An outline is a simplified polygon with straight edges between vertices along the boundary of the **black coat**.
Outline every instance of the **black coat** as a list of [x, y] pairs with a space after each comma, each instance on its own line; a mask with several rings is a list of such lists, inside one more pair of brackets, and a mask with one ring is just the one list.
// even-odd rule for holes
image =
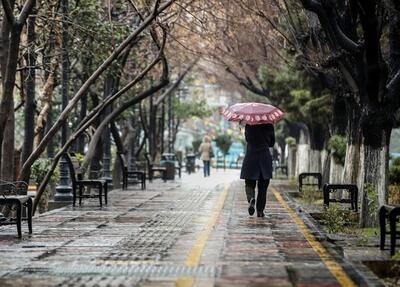
[[259, 125], [245, 125], [245, 137], [247, 144], [246, 152], [245, 157], [243, 161], [240, 178], [243, 179], [249, 179], [256, 180], [260, 178], [261, 175], [263, 179], [268, 179], [272, 178], [272, 158], [268, 147], [273, 147], [275, 143], [275, 138], [274, 129], [273, 125], [269, 124], [263, 124]]

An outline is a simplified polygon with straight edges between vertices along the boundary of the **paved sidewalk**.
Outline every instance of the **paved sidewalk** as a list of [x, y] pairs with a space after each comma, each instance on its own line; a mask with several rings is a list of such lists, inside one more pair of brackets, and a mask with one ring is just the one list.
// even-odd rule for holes
[[250, 217], [247, 213], [247, 207], [242, 182], [237, 180], [239, 171], [227, 170], [212, 174], [211, 178], [203, 179], [200, 173], [189, 175], [184, 174], [182, 180], [164, 183], [157, 180], [144, 191], [132, 189], [126, 191], [115, 190], [110, 193], [108, 207], [98, 208], [96, 200], [86, 200], [83, 207], [67, 207], [34, 218], [34, 233], [30, 238], [26, 232], [22, 240], [15, 239], [15, 226], [0, 228], [0, 286], [296, 286], [367, 286], [363, 279], [350, 265], [337, 263], [339, 259], [332, 258], [287, 204], [285, 199], [275, 188], [269, 191], [265, 218]]

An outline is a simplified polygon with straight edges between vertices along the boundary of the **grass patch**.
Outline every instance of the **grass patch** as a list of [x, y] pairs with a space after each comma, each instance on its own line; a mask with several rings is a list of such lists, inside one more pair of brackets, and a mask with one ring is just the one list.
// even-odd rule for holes
[[308, 204], [314, 204], [319, 205], [323, 204], [323, 195], [321, 191], [317, 190], [314, 188], [306, 186], [307, 187], [303, 187], [302, 191], [300, 194], [299, 200], [303, 203]]
[[342, 210], [338, 204], [332, 204], [328, 207], [324, 207], [323, 211], [321, 215], [321, 224], [323, 225], [325, 230], [329, 233], [343, 233], [346, 229], [352, 222], [352, 217], [353, 217], [352, 213], [347, 210]]

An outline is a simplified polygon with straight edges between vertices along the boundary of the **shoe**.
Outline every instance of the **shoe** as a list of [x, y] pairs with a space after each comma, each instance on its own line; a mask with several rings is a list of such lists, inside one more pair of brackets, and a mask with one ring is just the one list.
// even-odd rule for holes
[[254, 209], [255, 204], [255, 200], [253, 197], [250, 201], [249, 205], [248, 210], [249, 215], [253, 215], [255, 211], [255, 207]]
[[265, 215], [263, 211], [257, 211], [257, 217], [265, 217]]

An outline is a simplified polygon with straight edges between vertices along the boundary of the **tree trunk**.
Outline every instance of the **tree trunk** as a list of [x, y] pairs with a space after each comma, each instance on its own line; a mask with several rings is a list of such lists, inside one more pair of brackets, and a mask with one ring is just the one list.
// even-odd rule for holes
[[[121, 168], [122, 164], [118, 156], [116, 156], [115, 159], [113, 168], [112, 172], [113, 186], [115, 188], [121, 188], [122, 176], [122, 170]], [[124, 150], [123, 142], [120, 135], [117, 127], [114, 122], [111, 122], [110, 127], [111, 133], [113, 138], [116, 145], [116, 153], [120, 153], [122, 157], [126, 157]], [[125, 162], [127, 162], [126, 159]]]
[[325, 149], [324, 149], [321, 154], [321, 158], [322, 176], [322, 182], [323, 184], [328, 183], [330, 183], [330, 179], [331, 161], [331, 154]]
[[287, 161], [288, 169], [288, 177], [290, 178], [295, 177], [296, 173], [296, 157], [297, 159], [296, 150], [296, 146], [292, 147], [289, 147], [288, 150], [288, 163]]
[[321, 151], [319, 150], [310, 149], [309, 152], [309, 160], [310, 162], [309, 167], [309, 171], [312, 172], [322, 173], [322, 165], [321, 167], [322, 162]]
[[[80, 122], [81, 122], [85, 119], [86, 115], [87, 107], [87, 98], [88, 100], [87, 94], [82, 97], [81, 101], [80, 118]], [[82, 135], [78, 138], [77, 143], [77, 147], [76, 149], [78, 153], [83, 154], [84, 154], [85, 141], [85, 137], [86, 136]]]
[[376, 133], [368, 134], [363, 138], [363, 144], [361, 150], [362, 161], [361, 162], [362, 171], [360, 175], [360, 182], [359, 187], [361, 191], [361, 203], [360, 226], [363, 227], [377, 225], [377, 212], [380, 205], [386, 204], [387, 200], [387, 188], [389, 180], [388, 164], [389, 162], [389, 143], [391, 131], [390, 129], [383, 129], [381, 132], [381, 145], [379, 146], [370, 141], [369, 137], [377, 137]]
[[[14, 152], [15, 142], [14, 137], [15, 125], [14, 112], [10, 112], [4, 132], [4, 139], [2, 145], [2, 166], [0, 178], [7, 181], [14, 181]], [[13, 99], [12, 102], [13, 104]]]
[[41, 140], [45, 131], [46, 124], [48, 119], [48, 116], [51, 112], [51, 108], [53, 96], [56, 85], [56, 76], [54, 71], [48, 77], [45, 84], [43, 88], [42, 108], [37, 118], [35, 129], [34, 142], [34, 146], [37, 147]]
[[[97, 140], [96, 144], [91, 146], [87, 152], [89, 153], [93, 153], [93, 159], [90, 163], [89, 170], [89, 178], [96, 178], [98, 174], [101, 169], [101, 162], [103, 154], [103, 139], [100, 135], [98, 142]], [[97, 94], [91, 93], [92, 105], [94, 106], [98, 106], [99, 104], [99, 98]], [[105, 118], [100, 116], [94, 122], [93, 127], [97, 129], [100, 126], [102, 118]], [[94, 134], [91, 139], [91, 141], [93, 140], [94, 136]]]
[[283, 165], [287, 164], [286, 159], [286, 153], [285, 144], [284, 142], [281, 144], [279, 144], [280, 150], [281, 148], [280, 159], [280, 164]]
[[343, 167], [341, 164], [336, 161], [332, 155], [330, 157], [330, 163], [329, 182], [331, 184], [340, 184], [342, 183]]
[[[26, 83], [25, 107], [24, 114], [24, 136], [21, 160], [23, 163], [27, 159], [32, 152], [33, 148], [34, 136], [34, 127], [36, 107], [35, 96], [35, 89], [36, 71], [35, 73], [36, 58], [34, 50], [35, 50], [35, 16], [30, 16], [28, 22], [27, 32], [28, 52], [26, 57], [26, 61], [28, 68]], [[30, 173], [27, 173], [24, 178], [22, 178], [25, 182], [29, 182]]]
[[[14, 137], [7, 139], [7, 144], [3, 145], [5, 133], [10, 136], [11, 129], [14, 133], [14, 106], [13, 95], [16, 78], [17, 65], [19, 53], [20, 38], [22, 27], [22, 25], [16, 25], [16, 24], [11, 27], [10, 35], [10, 39], [8, 47], [8, 55], [6, 63], [5, 74], [3, 82], [3, 88], [1, 101], [0, 106], [0, 144], [2, 147], [2, 152], [9, 150], [10, 144], [12, 142], [14, 142]], [[2, 165], [5, 165], [9, 159], [7, 158], [9, 155], [2, 154], [0, 161]], [[5, 168], [1, 168], [2, 172], [9, 173]]]
[[299, 142], [297, 146], [297, 157], [296, 161], [297, 165], [296, 170], [296, 174], [294, 175], [298, 176], [300, 173], [309, 172], [310, 170], [310, 165], [309, 167], [310, 161], [310, 146], [309, 142], [310, 142], [308, 130], [306, 126], [304, 125], [301, 129], [298, 143]]
[[344, 165], [343, 174], [343, 184], [357, 184], [359, 175], [360, 165], [360, 149], [361, 135], [360, 116], [361, 118], [359, 107], [352, 99], [349, 99], [346, 106], [347, 110], [347, 141], [345, 161]]

